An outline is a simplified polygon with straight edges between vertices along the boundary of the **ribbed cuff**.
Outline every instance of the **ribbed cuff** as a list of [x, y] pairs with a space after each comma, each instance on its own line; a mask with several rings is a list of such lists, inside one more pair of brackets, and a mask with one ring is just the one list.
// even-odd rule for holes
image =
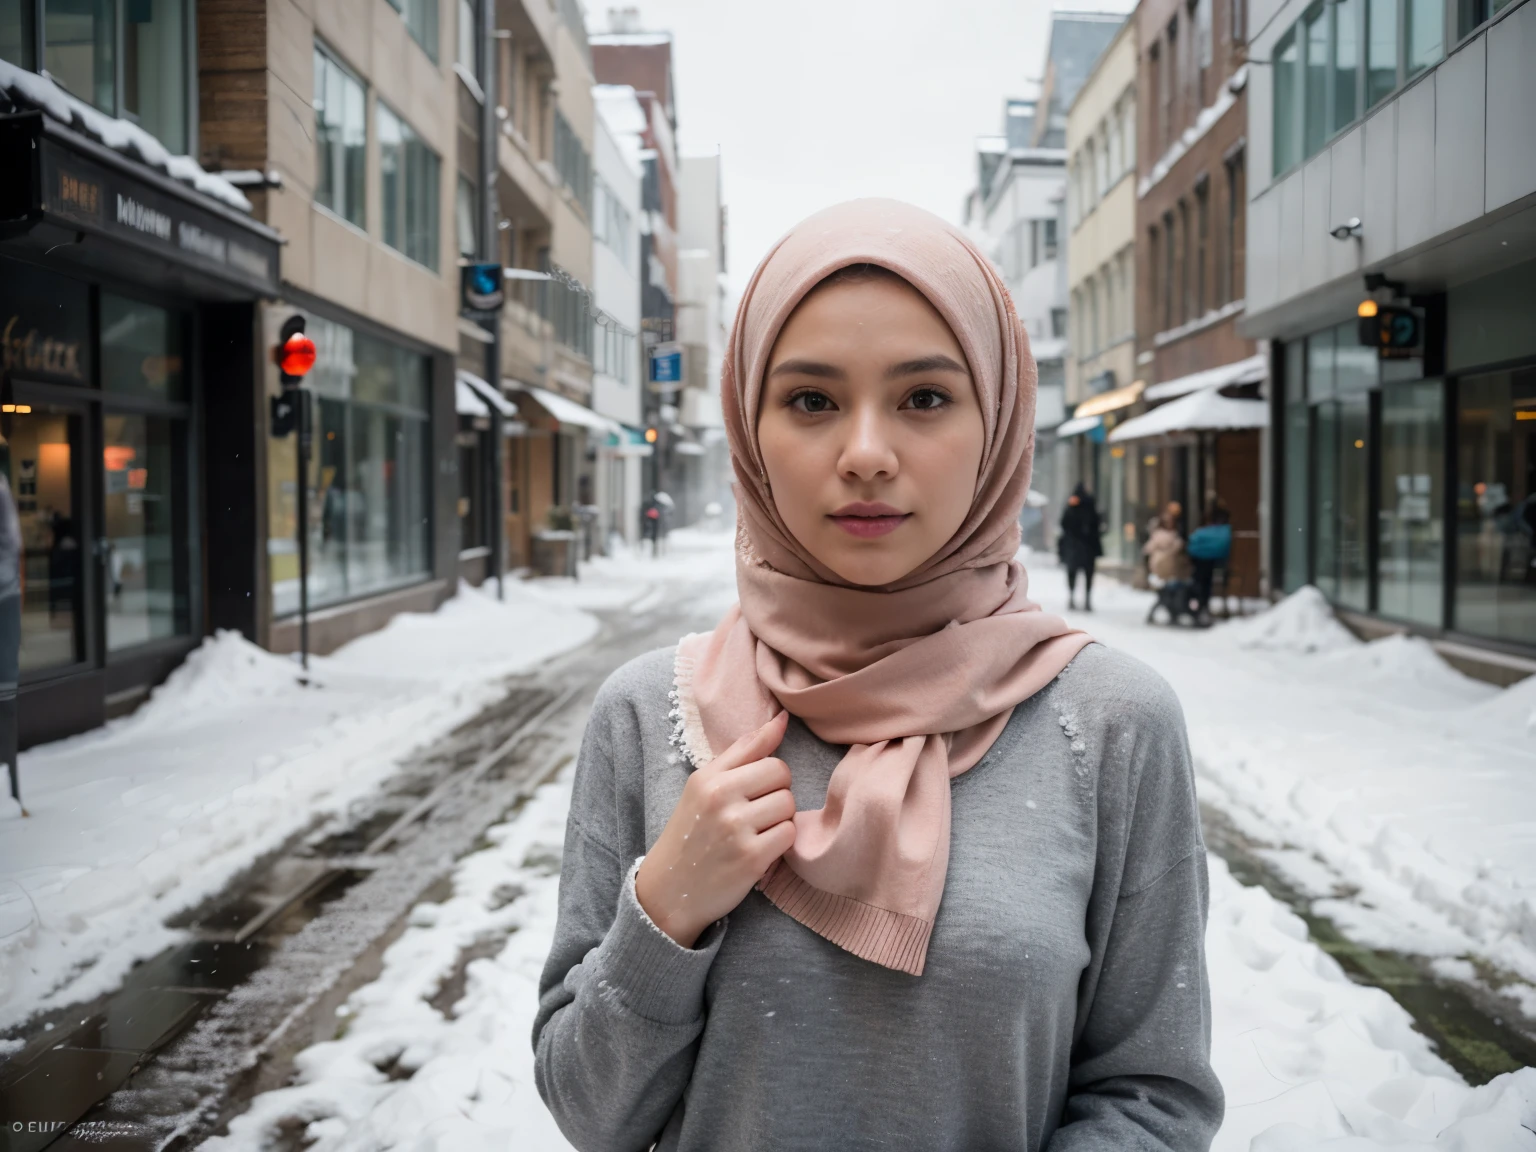
[[614, 923], [600, 946], [597, 968], [604, 993], [613, 992], [626, 1008], [642, 1017], [662, 1024], [677, 1025], [692, 1023], [702, 1016], [705, 981], [725, 934], [727, 918], [714, 922], [700, 935], [693, 948], [684, 948], [655, 925], [640, 905], [635, 892], [635, 877], [643, 856], [628, 871], [621, 891]]

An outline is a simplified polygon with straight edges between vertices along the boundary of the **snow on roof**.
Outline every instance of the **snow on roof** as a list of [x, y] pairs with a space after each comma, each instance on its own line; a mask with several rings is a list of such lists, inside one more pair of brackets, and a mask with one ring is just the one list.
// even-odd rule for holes
[[1214, 389], [1203, 389], [1131, 419], [1113, 430], [1107, 438], [1112, 442], [1134, 441], [1181, 431], [1258, 429], [1269, 426], [1268, 403], [1257, 399], [1236, 399], [1223, 396]]
[[1149, 401], [1165, 400], [1199, 390], [1213, 390], [1236, 385], [1263, 382], [1268, 376], [1268, 361], [1262, 353], [1252, 357], [1193, 373], [1154, 385], [1146, 389], [1144, 398]]
[[108, 148], [134, 158], [231, 207], [247, 213], [251, 212], [251, 202], [233, 183], [206, 171], [189, 156], [171, 154], [158, 139], [131, 121], [108, 116], [68, 93], [45, 74], [33, 73], [0, 59], [0, 89], [14, 102], [39, 109], [52, 119], [98, 140]]
[[1008, 142], [1006, 136], [996, 135], [976, 137], [976, 149], [978, 153], [1000, 154], [1008, 151]]
[[668, 32], [646, 33], [619, 33], [609, 32], [589, 34], [589, 43], [594, 46], [632, 46], [651, 47], [667, 45], [672, 42], [672, 34]]

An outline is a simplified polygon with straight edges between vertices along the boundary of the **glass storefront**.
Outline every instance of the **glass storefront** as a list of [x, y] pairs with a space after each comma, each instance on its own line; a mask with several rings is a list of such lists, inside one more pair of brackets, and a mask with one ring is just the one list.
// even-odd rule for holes
[[82, 519], [84, 408], [66, 405], [35, 402], [17, 405], [6, 446], [6, 468], [17, 506], [22, 538], [22, 636], [19, 665], [23, 674], [67, 667], [84, 661], [83, 558], [86, 552]]
[[[1527, 324], [1530, 292], [1536, 289], [1536, 263], [1452, 290], [1445, 299], [1447, 379], [1423, 378], [1424, 359], [1380, 361], [1372, 349], [1361, 346], [1353, 321], [1284, 344], [1285, 387], [1276, 409], [1282, 467], [1278, 495], [1282, 505], [1274, 539], [1281, 553], [1279, 573], [1288, 592], [1312, 582], [1337, 605], [1421, 628], [1514, 646], [1536, 646], [1536, 329]], [[1479, 364], [1508, 365], [1489, 372]]]
[[1378, 610], [1385, 616], [1432, 627], [1440, 625], [1443, 609], [1444, 534], [1443, 529], [1443, 425], [1444, 385], [1436, 380], [1384, 386], [1381, 403], [1381, 452], [1378, 563]]
[[1459, 631], [1525, 644], [1536, 644], [1536, 367], [1463, 378], [1458, 388], [1455, 623]]
[[[309, 602], [312, 609], [425, 579], [430, 573], [430, 498], [432, 475], [428, 408], [430, 359], [332, 321], [310, 315], [307, 330], [317, 347], [317, 362], [305, 382], [314, 395], [314, 433], [308, 471]], [[269, 461], [269, 553], [274, 615], [294, 614], [299, 608], [299, 558], [295, 531], [297, 483], [294, 436], [271, 442]]]
[[[16, 498], [23, 539], [23, 675], [46, 676], [135, 655], [146, 645], [191, 634], [194, 525], [190, 519], [191, 479], [188, 471], [191, 417], [186, 362], [187, 318], [174, 309], [127, 298], [51, 272], [6, 263], [0, 267], [0, 320], [4, 327], [9, 431], [0, 458]], [[100, 316], [93, 337], [90, 316]]]

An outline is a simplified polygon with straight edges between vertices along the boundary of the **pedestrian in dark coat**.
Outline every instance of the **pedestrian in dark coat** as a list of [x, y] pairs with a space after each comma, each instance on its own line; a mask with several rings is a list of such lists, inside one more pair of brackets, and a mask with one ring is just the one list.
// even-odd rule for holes
[[1103, 554], [1101, 539], [1104, 527], [1093, 497], [1080, 482], [1069, 497], [1060, 522], [1059, 556], [1067, 571], [1069, 587], [1069, 608], [1075, 607], [1076, 586], [1079, 572], [1084, 576], [1084, 611], [1092, 611], [1091, 597], [1096, 559]]

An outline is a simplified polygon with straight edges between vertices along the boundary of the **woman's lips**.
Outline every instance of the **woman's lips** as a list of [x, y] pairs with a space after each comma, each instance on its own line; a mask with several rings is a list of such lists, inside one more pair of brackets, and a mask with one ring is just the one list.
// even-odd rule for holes
[[911, 515], [882, 504], [859, 504], [847, 505], [831, 514], [829, 518], [850, 535], [865, 539], [881, 537], [895, 530]]

